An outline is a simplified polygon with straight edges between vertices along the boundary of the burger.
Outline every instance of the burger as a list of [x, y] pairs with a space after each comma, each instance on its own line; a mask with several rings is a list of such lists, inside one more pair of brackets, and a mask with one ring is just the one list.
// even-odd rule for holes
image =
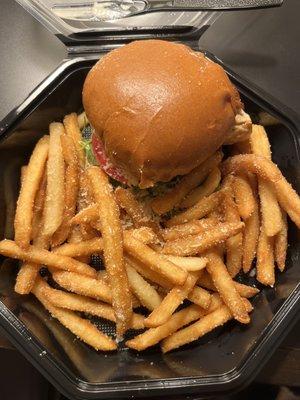
[[110, 52], [99, 60], [87, 75], [83, 89], [83, 105], [93, 132], [92, 145], [95, 158], [110, 176], [124, 184], [144, 189], [152, 188], [159, 184], [169, 182], [188, 173], [202, 163], [224, 144], [231, 144], [245, 139], [251, 132], [251, 119], [245, 112], [238, 92], [221, 66], [208, 59], [203, 53], [194, 51], [185, 45], [159, 40], [144, 40], [133, 42]]

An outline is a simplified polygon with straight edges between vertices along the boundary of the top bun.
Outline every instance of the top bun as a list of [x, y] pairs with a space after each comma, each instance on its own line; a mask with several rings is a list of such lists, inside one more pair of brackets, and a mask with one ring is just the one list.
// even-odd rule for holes
[[176, 176], [188, 173], [215, 152], [222, 144], [235, 123], [235, 116], [242, 106], [238, 92], [229, 79], [222, 67], [206, 58], [202, 53], [193, 51], [184, 45], [158, 40], [134, 41], [113, 51], [101, 58], [88, 74], [83, 87], [83, 104], [89, 121], [103, 141], [107, 155], [113, 163], [121, 167], [132, 184], [145, 188], [153, 186], [158, 181], [166, 182]]

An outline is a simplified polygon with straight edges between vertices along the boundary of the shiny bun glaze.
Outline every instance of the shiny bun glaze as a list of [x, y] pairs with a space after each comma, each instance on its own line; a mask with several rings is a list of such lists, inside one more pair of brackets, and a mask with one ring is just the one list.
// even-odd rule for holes
[[159, 40], [135, 41], [113, 51], [99, 60], [89, 73], [84, 84], [83, 93], [83, 103], [88, 118], [98, 135], [102, 138], [106, 152], [111, 161], [123, 169], [132, 183], [143, 188], [149, 187], [159, 181], [166, 182], [178, 175], [184, 175], [197, 166], [217, 150], [223, 143], [227, 134], [234, 125], [236, 112], [243, 107], [239, 95], [222, 68], [208, 59], [201, 53], [193, 51], [184, 45]]

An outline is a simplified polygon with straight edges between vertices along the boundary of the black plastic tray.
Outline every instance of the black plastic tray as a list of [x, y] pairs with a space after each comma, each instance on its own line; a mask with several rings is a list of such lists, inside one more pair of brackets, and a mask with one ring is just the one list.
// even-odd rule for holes
[[[245, 327], [232, 322], [195, 343], [163, 356], [157, 348], [138, 354], [132, 351], [124, 350], [111, 354], [97, 353], [71, 336], [73, 351], [79, 354], [81, 362], [73, 363], [51, 334], [53, 342], [60, 355], [55, 358], [17, 317], [23, 300], [18, 296], [10, 309], [0, 302], [0, 328], [27, 359], [60, 391], [72, 399], [84, 399], [129, 398], [147, 396], [184, 396], [194, 394], [193, 398], [205, 397], [240, 389], [252, 380], [296, 321], [300, 308], [300, 257], [299, 237], [295, 228], [291, 225], [289, 235], [289, 247], [286, 273], [277, 273], [275, 289], [265, 289], [253, 300], [254, 306], [251, 325]], [[82, 84], [87, 73], [96, 60], [95, 56], [66, 60], [16, 109], [11, 112], [0, 124], [0, 237], [13, 236], [11, 230], [14, 204], [19, 184], [19, 167], [25, 163], [37, 139], [46, 132], [51, 121], [60, 120], [67, 113], [80, 110]], [[299, 124], [298, 117], [285, 107], [230, 71], [223, 65], [239, 90], [248, 111], [266, 110], [278, 118], [282, 124], [268, 128], [273, 152], [273, 158], [289, 181], [300, 192]], [[11, 274], [6, 271], [5, 277], [0, 276], [0, 294], [11, 293], [15, 270], [12, 265]], [[207, 55], [219, 63], [211, 54]]]

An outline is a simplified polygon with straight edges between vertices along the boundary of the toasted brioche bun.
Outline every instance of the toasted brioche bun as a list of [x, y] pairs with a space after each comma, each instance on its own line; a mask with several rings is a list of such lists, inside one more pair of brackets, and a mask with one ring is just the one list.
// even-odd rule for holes
[[236, 113], [243, 107], [237, 90], [230, 81], [223, 68], [206, 58], [203, 54], [192, 50], [184, 45], [158, 40], [134, 41], [113, 51], [101, 58], [88, 74], [83, 87], [83, 102], [87, 117], [104, 144], [106, 153], [112, 162], [123, 169], [132, 184], [145, 188], [153, 186], [158, 181], [166, 182], [178, 175], [186, 174], [215, 152], [222, 144], [234, 125]]

